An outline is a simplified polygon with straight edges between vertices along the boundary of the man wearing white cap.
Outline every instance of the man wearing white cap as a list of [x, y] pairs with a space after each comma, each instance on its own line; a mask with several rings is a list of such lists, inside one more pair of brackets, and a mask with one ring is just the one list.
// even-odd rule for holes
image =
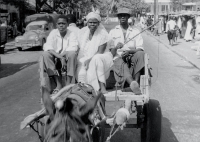
[[[109, 33], [115, 43], [112, 45], [112, 49], [111, 51], [114, 57], [114, 66], [115, 78], [123, 87], [125, 82], [126, 82], [131, 85], [134, 81], [135, 86], [139, 86], [140, 79], [140, 75], [142, 75], [144, 70], [144, 58], [143, 39], [139, 30], [128, 25], [128, 20], [130, 17], [129, 9], [126, 9], [122, 8], [124, 9], [119, 9], [117, 14], [120, 24], [111, 30], [110, 33]], [[139, 94], [142, 92], [138, 91], [137, 93]], [[135, 35], [140, 34], [137, 36]]]
[[111, 53], [109, 51], [109, 42], [111, 39], [108, 33], [101, 23], [101, 18], [99, 14], [95, 12], [90, 12], [86, 17], [87, 22], [87, 26], [81, 29], [78, 40], [80, 49], [78, 56], [78, 65], [77, 72], [78, 82], [87, 83], [93, 86], [93, 88], [97, 91], [101, 91], [103, 94], [107, 92], [106, 91], [105, 84], [106, 86], [106, 80], [109, 76], [110, 71], [110, 67], [113, 65], [113, 60], [112, 62], [113, 57]]

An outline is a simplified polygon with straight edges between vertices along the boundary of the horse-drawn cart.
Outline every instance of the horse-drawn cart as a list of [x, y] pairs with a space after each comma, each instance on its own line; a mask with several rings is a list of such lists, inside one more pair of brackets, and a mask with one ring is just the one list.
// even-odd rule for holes
[[[58, 100], [64, 100], [61, 102], [66, 103], [66, 98], [69, 98], [79, 103], [80, 100], [81, 104], [77, 106], [82, 109], [85, 106], [95, 106], [94, 108], [90, 108], [92, 111], [87, 111], [87, 120], [91, 120], [87, 124], [82, 118], [80, 114], [80, 127], [82, 123], [89, 127], [84, 127], [85, 133], [82, 133], [83, 130], [79, 131], [80, 133], [67, 133], [70, 135], [75, 135], [79, 136], [79, 134], [86, 135], [87, 138], [81, 141], [92, 141], [97, 142], [112, 141], [112, 137], [119, 129], [124, 127], [129, 128], [134, 128], [141, 129], [141, 142], [160, 142], [161, 132], [161, 117], [162, 117], [160, 105], [157, 100], [150, 99], [149, 92], [150, 82], [151, 78], [149, 72], [149, 67], [148, 62], [149, 58], [147, 54], [145, 54], [145, 74], [141, 75], [140, 84], [140, 88], [142, 92], [142, 95], [136, 95], [132, 92], [123, 92], [114, 88], [110, 90], [107, 94], [102, 95], [95, 91], [90, 85], [81, 83], [73, 84], [66, 86], [57, 93], [51, 96], [52, 103], [55, 107]], [[48, 121], [51, 116], [48, 112], [48, 108], [43, 108], [43, 109], [25, 118], [21, 125], [21, 129], [29, 126], [38, 133], [40, 140], [45, 142], [49, 140], [45, 136], [49, 134], [47, 130], [51, 129], [52, 124]], [[42, 88], [46, 87], [52, 90], [53, 88], [52, 84], [53, 80], [46, 75], [43, 59], [41, 56], [40, 63], [40, 80]], [[66, 125], [59, 126], [65, 130], [62, 138], [61, 142], [72, 141], [72, 136], [67, 137], [66, 135], [67, 131], [74, 130], [75, 129], [77, 130], [79, 126], [76, 124], [76, 128], [72, 128], [70, 124], [68, 120], [65, 121], [69, 123], [63, 123]], [[127, 119], [119, 118], [120, 120], [124, 120], [122, 124], [117, 123], [117, 114], [124, 114], [122, 113], [117, 113], [124, 109], [127, 101], [129, 105], [128, 113]], [[107, 110], [110, 109], [110, 103], [114, 103], [115, 108], [111, 108], [113, 113], [112, 115], [106, 113]], [[59, 135], [57, 128], [52, 135], [56, 136], [50, 141], [57, 142], [59, 140], [54, 138]], [[110, 135], [106, 139], [105, 134], [105, 128], [111, 127], [110, 131]], [[96, 104], [94, 103], [92, 105], [89, 103], [94, 102], [97, 95], [100, 98]], [[64, 116], [63, 111], [62, 114], [58, 108], [54, 114], [56, 117], [57, 112]], [[107, 103], [104, 103], [103, 99], [104, 97]], [[41, 93], [44, 93], [43, 89]], [[64, 117], [67, 118], [72, 118], [70, 117]], [[46, 120], [44, 119], [46, 116]], [[113, 132], [115, 128], [115, 132]], [[74, 122], [76, 121], [69, 121]], [[44, 96], [43, 99], [44, 102]]]

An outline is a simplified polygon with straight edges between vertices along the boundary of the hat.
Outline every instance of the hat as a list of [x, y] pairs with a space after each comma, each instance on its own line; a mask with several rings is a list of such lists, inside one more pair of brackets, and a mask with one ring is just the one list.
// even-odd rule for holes
[[130, 10], [126, 8], [119, 8], [117, 14], [117, 15], [120, 14], [126, 14], [131, 15]]

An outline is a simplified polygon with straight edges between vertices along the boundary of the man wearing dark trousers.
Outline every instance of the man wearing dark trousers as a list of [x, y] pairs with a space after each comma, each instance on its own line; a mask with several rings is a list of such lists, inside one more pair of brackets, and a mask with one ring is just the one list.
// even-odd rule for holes
[[48, 76], [52, 76], [55, 80], [56, 84], [56, 88], [54, 89], [53, 93], [57, 93], [62, 87], [62, 81], [59, 73], [56, 67], [56, 61], [61, 63], [62, 69], [61, 67], [61, 72], [66, 73], [66, 85], [70, 84], [72, 80], [73, 76], [75, 76], [76, 65], [76, 61], [77, 53], [76, 53], [78, 46], [78, 42], [75, 34], [69, 30], [67, 29], [68, 25], [67, 18], [65, 15], [60, 15], [57, 21], [57, 29], [52, 30], [48, 37], [46, 42], [43, 47], [44, 51], [43, 56], [46, 69]]

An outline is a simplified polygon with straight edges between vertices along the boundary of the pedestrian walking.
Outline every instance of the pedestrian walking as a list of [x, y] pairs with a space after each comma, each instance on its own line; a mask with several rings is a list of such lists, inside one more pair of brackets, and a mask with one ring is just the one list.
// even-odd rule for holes
[[17, 35], [17, 24], [15, 20], [13, 23], [13, 37], [16, 37]]
[[174, 22], [173, 17], [169, 17], [169, 21], [167, 23], [167, 35], [169, 42], [170, 45], [173, 45], [173, 42], [175, 42], [175, 26], [177, 25], [175, 21]]
[[192, 41], [192, 39], [193, 39], [191, 34], [193, 26], [192, 28], [192, 21], [191, 16], [187, 22], [187, 26], [186, 31], [184, 38], [186, 41], [187, 42]]
[[196, 40], [200, 40], [200, 15], [196, 17], [196, 27], [195, 38]]

